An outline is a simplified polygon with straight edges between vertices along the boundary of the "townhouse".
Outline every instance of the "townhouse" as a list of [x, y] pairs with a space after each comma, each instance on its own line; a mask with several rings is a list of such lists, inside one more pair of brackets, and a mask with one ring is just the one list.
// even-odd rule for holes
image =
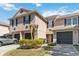
[[61, 15], [56, 15], [45, 17], [44, 17], [36, 11], [32, 10], [29, 10], [22, 8], [21, 9], [17, 11], [15, 15], [10, 18], [9, 17], [10, 25], [10, 33], [8, 34], [11, 34], [13, 38], [22, 39], [29, 39], [42, 38], [47, 39], [45, 40], [49, 43], [51, 42], [59, 44], [69, 44], [78, 45], [79, 41], [79, 13], [71, 14], [60, 16]]
[[17, 11], [15, 15], [10, 18], [9, 17], [10, 25], [10, 34], [11, 34], [13, 38], [22, 39], [29, 39], [42, 38], [46, 39], [46, 31], [47, 23], [43, 16], [38, 13], [37, 11], [29, 10], [22, 8], [18, 11]]
[[[62, 44], [69, 44], [78, 45], [79, 43], [79, 13], [73, 13], [75, 14], [71, 14], [62, 16], [57, 16], [57, 15], [55, 16], [51, 16], [47, 17], [48, 21], [48, 26], [49, 32], [53, 32], [52, 33], [48, 33], [53, 35], [52, 36], [52, 37], [51, 37], [48, 39], [52, 38], [53, 36], [53, 42], [53, 43]], [[50, 36], [50, 35], [49, 35], [49, 36]]]

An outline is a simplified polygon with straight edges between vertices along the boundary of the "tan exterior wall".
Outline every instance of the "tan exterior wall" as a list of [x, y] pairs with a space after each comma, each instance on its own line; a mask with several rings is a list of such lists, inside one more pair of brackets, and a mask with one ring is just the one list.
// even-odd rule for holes
[[[16, 18], [18, 19], [18, 22], [17, 26], [12, 26], [14, 27], [10, 26], [10, 32], [21, 31], [25, 30], [29, 30], [30, 28], [29, 24], [23, 25], [23, 17], [18, 17], [20, 18]], [[28, 28], [25, 27], [28, 26]], [[15, 31], [14, 29], [15, 27]]]
[[64, 26], [64, 19], [58, 19], [54, 21], [54, 26]]
[[9, 27], [4, 26], [0, 25], [0, 36], [1, 36], [5, 34], [9, 33]]
[[[47, 27], [47, 24], [37, 16], [35, 14], [32, 14], [32, 18], [33, 20], [32, 21], [33, 21], [33, 23], [35, 23], [36, 25], [38, 25], [38, 30], [37, 30], [37, 33], [35, 34], [35, 38], [45, 38], [46, 39], [46, 27]], [[18, 25], [17, 26], [14, 26], [14, 27], [10, 26], [10, 32], [15, 32], [16, 33], [17, 32], [18, 33], [17, 31], [23, 31], [26, 30], [27, 31], [27, 30], [30, 30], [30, 24], [23, 25], [23, 17], [18, 18]], [[26, 29], [26, 26], [28, 26], [28, 29]], [[16, 29], [14, 30], [14, 28]], [[16, 32], [15, 31], [16, 31]]]
[[37, 38], [45, 38], [46, 40], [46, 23], [37, 16], [35, 16], [34, 21], [35, 19], [35, 24], [38, 25], [37, 36]]
[[78, 30], [73, 30], [73, 45], [78, 45]]
[[28, 13], [25, 11], [24, 10], [21, 14], [20, 11], [15, 15], [18, 16], [24, 14]]

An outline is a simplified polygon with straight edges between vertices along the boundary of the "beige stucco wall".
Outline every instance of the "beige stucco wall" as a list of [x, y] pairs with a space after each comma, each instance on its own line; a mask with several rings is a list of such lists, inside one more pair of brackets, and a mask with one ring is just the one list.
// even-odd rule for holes
[[[38, 25], [38, 30], [37, 30], [37, 33], [35, 35], [36, 38], [45, 38], [46, 39], [46, 26], [48, 25], [42, 20], [37, 16], [35, 14], [32, 14], [32, 18], [31, 18], [32, 22], [31, 23], [35, 23], [36, 25]], [[23, 25], [23, 17], [20, 17], [18, 18], [18, 25], [13, 27], [12, 26], [10, 26], [10, 32], [21, 31], [21, 30], [30, 30], [30, 25], [29, 24]], [[29, 26], [29, 28], [28, 29], [26, 29], [26, 25]], [[16, 30], [13, 29], [15, 28]], [[33, 19], [33, 20], [32, 19]]]
[[0, 36], [1, 36], [5, 34], [9, 33], [9, 28], [5, 26], [0, 25]]
[[[18, 20], [18, 23], [17, 26], [14, 26], [12, 27], [12, 26], [10, 26], [10, 32], [15, 32], [15, 31], [23, 31], [23, 30], [29, 30], [30, 28], [29, 24], [26, 24], [25, 25], [23, 24], [23, 17], [20, 17], [16, 19]], [[28, 28], [25, 27], [28, 26]], [[16, 23], [15, 21], [14, 22]], [[14, 30], [15, 27], [15, 30]], [[15, 20], [15, 19], [14, 19]]]
[[35, 18], [35, 24], [38, 25], [37, 36], [37, 38], [45, 38], [46, 40], [46, 23], [37, 16], [35, 16], [34, 20]]
[[73, 33], [73, 45], [78, 45], [78, 30], [74, 30]]
[[54, 26], [64, 26], [64, 19], [56, 19], [54, 22]]

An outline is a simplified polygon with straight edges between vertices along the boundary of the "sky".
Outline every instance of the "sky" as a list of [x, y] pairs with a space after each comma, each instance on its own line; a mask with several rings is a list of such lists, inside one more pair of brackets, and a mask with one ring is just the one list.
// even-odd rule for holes
[[20, 8], [23, 8], [32, 10], [36, 10], [37, 11], [45, 17], [47, 16], [56, 15], [64, 15], [74, 13], [79, 13], [79, 3], [0, 3], [0, 21], [8, 23], [8, 18], [9, 18], [15, 14]]

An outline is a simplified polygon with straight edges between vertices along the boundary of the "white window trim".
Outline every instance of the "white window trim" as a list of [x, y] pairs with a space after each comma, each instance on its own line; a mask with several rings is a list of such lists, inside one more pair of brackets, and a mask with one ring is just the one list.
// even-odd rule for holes
[[[72, 26], [78, 26], [78, 16], [74, 16], [77, 17], [77, 24], [73, 25], [73, 19], [74, 17], [65, 18], [67, 19], [65, 20], [71, 19], [71, 27]], [[66, 25], [69, 26], [70, 26], [70, 25]]]
[[77, 18], [77, 24], [74, 25], [77, 26], [78, 26], [78, 16], [75, 16], [75, 17], [71, 17], [71, 24], [73, 27], [73, 18], [77, 17], [75, 18]]

